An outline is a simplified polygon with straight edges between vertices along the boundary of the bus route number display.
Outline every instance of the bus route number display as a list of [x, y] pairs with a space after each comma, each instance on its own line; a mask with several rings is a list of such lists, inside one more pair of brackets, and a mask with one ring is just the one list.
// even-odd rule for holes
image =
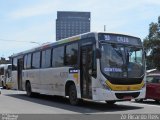
[[116, 41], [120, 43], [129, 43], [129, 41], [128, 37], [121, 36], [117, 36], [105, 35], [104, 37], [106, 41]]

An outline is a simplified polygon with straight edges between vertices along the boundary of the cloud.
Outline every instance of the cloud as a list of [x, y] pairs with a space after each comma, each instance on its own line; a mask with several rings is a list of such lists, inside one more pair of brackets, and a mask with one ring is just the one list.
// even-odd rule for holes
[[[158, 17], [160, 9], [158, 6], [160, 5], [160, 1], [158, 0], [104, 0], [98, 1], [100, 0], [69, 0], [71, 1], [65, 0], [49, 0], [45, 1], [43, 0], [34, 4], [32, 2], [28, 2], [28, 4], [20, 6], [15, 7], [12, 11], [5, 13], [8, 18], [7, 20], [11, 22], [11, 26], [2, 28], [8, 39], [13, 39], [25, 41], [36, 41], [41, 43], [55, 41], [55, 22], [57, 11], [91, 11], [91, 25], [92, 31], [103, 31], [104, 24], [106, 26], [107, 32], [117, 32], [131, 34], [138, 36], [145, 37], [148, 31], [147, 27], [148, 27], [149, 23]], [[0, 48], [4, 53], [8, 54], [10, 53], [3, 50], [9, 51], [15, 51], [14, 53], [37, 46], [36, 44], [22, 43], [14, 43], [9, 45], [10, 50], [5, 48], [7, 47], [1, 46]], [[17, 24], [17, 26], [12, 26], [13, 24]], [[1, 37], [4, 35], [0, 32]], [[21, 25], [23, 28], [22, 30]], [[47, 18], [50, 17], [50, 19]], [[34, 23], [33, 21], [34, 18]]]
[[116, 1], [118, 0], [109, 1], [111, 0], [104, 0], [100, 2], [101, 1], [95, 0], [80, 0], [75, 2], [74, 0], [69, 1], [73, 4], [69, 4], [68, 1], [63, 0], [63, 1], [56, 0], [52, 1], [53, 0], [49, 0], [47, 1], [38, 3], [34, 5], [27, 5], [20, 8], [18, 8], [14, 11], [13, 11], [8, 15], [12, 18], [15, 19], [19, 19], [36, 16], [51, 14], [57, 11], [58, 10], [62, 10], [84, 11], [92, 11], [98, 13], [106, 11], [111, 12], [122, 12], [129, 9], [134, 8], [139, 2], [134, 1], [133, 4], [129, 4], [131, 3], [130, 1], [126, 2], [126, 0]]
[[24, 6], [24, 8], [18, 8], [18, 9], [14, 11], [9, 14], [10, 18], [15, 19], [20, 19], [30, 17], [36, 16], [49, 14], [53, 13], [53, 11], [56, 7], [56, 5], [57, 4], [59, 4], [59, 2], [56, 2], [56, 4], [55, 4], [53, 4], [53, 2], [50, 3], [48, 2], [44, 3], [40, 3], [35, 5], [28, 6], [30, 5]]
[[158, 0], [145, 0], [146, 4], [151, 5], [160, 5], [160, 1]]
[[[16, 53], [30, 49], [34, 47], [39, 46], [39, 44], [42, 44], [48, 42], [54, 42], [55, 40], [53, 25], [53, 22], [51, 21], [46, 21], [46, 22], [40, 25], [39, 24], [35, 25], [28, 26], [27, 28], [18, 30], [13, 32], [9, 34], [8, 38], [5, 39], [13, 40], [13, 42], [11, 41], [0, 41], [0, 56], [8, 57], [14, 53]], [[2, 45], [3, 43], [3, 47]], [[7, 44], [7, 48], [6, 46]], [[34, 42], [36, 43], [33, 43]]]
[[[31, 5], [23, 6], [23, 8], [18, 8], [14, 11], [9, 14], [9, 15], [12, 19], [16, 19], [20, 20], [24, 18], [26, 19], [30, 17], [47, 15], [50, 16], [54, 16], [53, 22], [55, 22], [56, 16], [57, 11], [89, 11], [91, 12], [91, 16], [92, 30], [95, 31], [103, 30], [103, 25], [107, 25], [108, 29], [109, 30], [113, 30], [113, 31], [121, 27], [121, 28], [128, 25], [133, 23], [136, 21], [140, 21], [152, 18], [157, 15], [157, 12], [154, 12], [154, 10], [150, 10], [154, 8], [154, 6], [160, 4], [160, 0], [133, 0], [135, 1], [127, 0], [119, 0], [121, 1], [113, 0], [104, 0], [100, 1], [96, 0], [76, 0], [78, 1], [70, 0], [70, 2], [69, 2], [65, 0], [49, 0], [44, 2], [40, 2], [34, 5]], [[54, 28], [56, 26], [52, 26], [54, 30]]]
[[51, 20], [49, 21], [44, 22], [46, 23], [34, 25], [33, 24], [27, 28], [18, 32], [16, 33], [18, 33], [17, 36], [15, 36], [17, 40], [32, 41], [36, 41], [42, 43], [50, 41], [54, 41], [54, 36], [53, 32], [54, 34], [53, 21]]

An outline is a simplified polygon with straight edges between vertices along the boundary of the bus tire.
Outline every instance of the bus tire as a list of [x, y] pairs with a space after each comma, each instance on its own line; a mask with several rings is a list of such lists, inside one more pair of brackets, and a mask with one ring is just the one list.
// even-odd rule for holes
[[135, 99], [135, 102], [143, 102], [143, 99]]
[[107, 104], [112, 105], [116, 103], [116, 101], [105, 101]]
[[77, 92], [76, 88], [74, 84], [71, 84], [69, 87], [69, 98], [70, 104], [75, 105], [77, 105], [79, 101], [77, 97]]
[[33, 95], [30, 82], [27, 82], [26, 85], [26, 92], [27, 96], [32, 97]]
[[155, 100], [156, 103], [159, 103], [160, 101], [159, 100]]

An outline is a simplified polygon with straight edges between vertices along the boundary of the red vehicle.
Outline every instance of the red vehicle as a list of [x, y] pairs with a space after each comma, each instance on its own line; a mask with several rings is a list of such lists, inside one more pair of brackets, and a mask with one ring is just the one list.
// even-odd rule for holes
[[[146, 80], [147, 84], [146, 82], [146, 95], [145, 99], [151, 99], [155, 100], [156, 102], [160, 102], [160, 72], [159, 74], [155, 73], [154, 73], [147, 75]], [[142, 102], [144, 99], [136, 99], [136, 102]]]

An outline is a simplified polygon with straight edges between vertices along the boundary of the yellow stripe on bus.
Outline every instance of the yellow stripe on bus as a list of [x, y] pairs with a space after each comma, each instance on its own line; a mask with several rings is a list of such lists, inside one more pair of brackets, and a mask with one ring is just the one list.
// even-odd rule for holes
[[142, 87], [144, 86], [144, 82], [143, 80], [141, 84], [127, 85], [116, 85], [111, 83], [107, 80], [106, 79], [106, 83], [110, 88], [111, 90], [116, 91], [133, 91], [142, 89]]
[[73, 76], [73, 77], [76, 81], [77, 84], [79, 84], [78, 77], [78, 73], [74, 73]]

